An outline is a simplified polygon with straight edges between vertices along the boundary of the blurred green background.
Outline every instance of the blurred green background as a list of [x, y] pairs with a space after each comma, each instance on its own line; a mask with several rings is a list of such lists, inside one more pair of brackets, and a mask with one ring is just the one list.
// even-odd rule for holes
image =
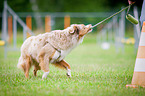
[[[112, 11], [117, 9], [123, 6], [127, 6], [128, 4], [128, 0], [7, 0], [8, 2], [8, 6], [9, 4], [14, 11], [15, 9], [15, 12], [30, 12], [34, 11], [32, 9], [32, 4], [33, 4], [32, 2], [36, 1], [37, 6], [38, 4], [38, 10], [39, 8], [38, 12], [95, 12], [102, 11], [100, 12], [105, 11]], [[143, 0], [135, 0], [137, 1], [135, 5], [139, 7], [140, 8], [141, 8]], [[3, 8], [3, 1], [5, 0], [0, 0], [0, 12], [2, 12]]]
[[[109, 12], [112, 14], [118, 11], [123, 7], [128, 6], [128, 0], [7, 0], [8, 5], [19, 15], [17, 16], [21, 15], [20, 18], [25, 22], [26, 17], [21, 14], [24, 12], [30, 14], [32, 14], [36, 12], [56, 12], [107, 12], [105, 13]], [[77, 23], [78, 24], [82, 23], [85, 24], [93, 24], [93, 25], [97, 23], [105, 18], [111, 15], [109, 14], [110, 15], [105, 15], [106, 17], [92, 18], [93, 17], [83, 18], [71, 18], [71, 24]], [[55, 18], [55, 22], [56, 22], [52, 30], [57, 29], [63, 29], [63, 19], [65, 18]], [[4, 0], [0, 0], [0, 31], [2, 28], [2, 13]], [[141, 9], [143, 0], [136, 0], [137, 2], [132, 6], [136, 6], [138, 7], [139, 17], [140, 15]], [[35, 21], [33, 17], [32, 19], [32, 30], [38, 29], [36, 27], [36, 19]], [[44, 17], [41, 17], [43, 29], [44, 29]], [[18, 29], [20, 33], [22, 30], [22, 29], [18, 24]], [[127, 23], [126, 25], [128, 29], [131, 26], [129, 22], [129, 27]], [[130, 13], [132, 13], [133, 7], [130, 9]], [[95, 28], [94, 31], [96, 30]]]

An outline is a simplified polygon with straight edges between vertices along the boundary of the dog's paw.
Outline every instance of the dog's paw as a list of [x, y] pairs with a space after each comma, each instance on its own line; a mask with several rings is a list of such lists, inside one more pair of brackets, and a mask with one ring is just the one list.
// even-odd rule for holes
[[67, 74], [66, 74], [70, 79], [71, 75], [71, 70], [69, 69], [67, 69]]
[[66, 74], [70, 79], [71, 75], [71, 74], [66, 73]]
[[48, 74], [49, 74], [49, 70], [48, 72], [44, 72], [43, 77], [42, 75], [42, 80], [46, 79]]

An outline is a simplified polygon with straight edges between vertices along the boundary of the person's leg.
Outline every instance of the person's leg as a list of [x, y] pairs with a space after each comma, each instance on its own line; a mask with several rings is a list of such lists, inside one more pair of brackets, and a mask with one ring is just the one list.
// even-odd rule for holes
[[141, 14], [140, 19], [141, 25], [142, 27], [143, 21], [145, 21], [145, 0], [143, 2]]

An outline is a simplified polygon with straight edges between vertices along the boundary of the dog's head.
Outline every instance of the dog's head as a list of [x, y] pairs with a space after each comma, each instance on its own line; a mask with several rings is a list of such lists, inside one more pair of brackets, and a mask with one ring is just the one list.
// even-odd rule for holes
[[80, 39], [82, 36], [83, 38], [83, 36], [92, 31], [92, 29], [89, 29], [93, 26], [90, 24], [85, 26], [84, 24], [73, 24], [69, 27], [71, 27], [71, 30], [68, 32], [71, 34], [78, 34]]

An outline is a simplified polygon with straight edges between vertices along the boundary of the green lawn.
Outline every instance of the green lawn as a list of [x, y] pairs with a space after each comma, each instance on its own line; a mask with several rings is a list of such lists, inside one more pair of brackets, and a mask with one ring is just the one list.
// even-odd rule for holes
[[72, 72], [72, 78], [67, 78], [65, 69], [63, 70], [53, 67], [55, 66], [50, 65], [50, 73], [48, 76], [48, 78], [43, 81], [41, 80], [43, 72], [42, 71], [38, 71], [38, 76], [34, 78], [33, 74], [32, 69], [29, 74], [30, 75], [29, 79], [24, 78], [24, 73], [19, 69], [15, 66], [17, 66], [17, 62], [20, 55], [20, 52], [8, 52], [8, 58], [4, 60], [3, 54], [3, 50], [4, 50], [2, 46], [0, 46], [0, 95], [3, 96], [7, 95], [9, 96], [13, 95], [14, 96], [20, 95], [27, 96], [36, 96], [34, 95], [41, 96], [46, 96], [44, 95], [50, 96], [57, 95], [61, 96], [68, 95], [75, 95], [79, 96], [83, 95], [104, 96], [143, 96], [145, 93], [145, 89], [140, 87], [140, 88], [135, 89], [131, 88], [126, 88], [125, 85], [131, 83], [135, 62], [136, 57], [136, 53], [134, 53], [134, 49], [133, 45], [126, 45], [125, 48], [125, 53], [116, 53], [115, 50], [114, 46], [111, 46], [111, 49], [107, 50], [102, 50], [99, 45], [96, 44], [96, 35], [92, 34], [86, 36], [84, 42], [71, 52], [65, 59], [71, 66]]

